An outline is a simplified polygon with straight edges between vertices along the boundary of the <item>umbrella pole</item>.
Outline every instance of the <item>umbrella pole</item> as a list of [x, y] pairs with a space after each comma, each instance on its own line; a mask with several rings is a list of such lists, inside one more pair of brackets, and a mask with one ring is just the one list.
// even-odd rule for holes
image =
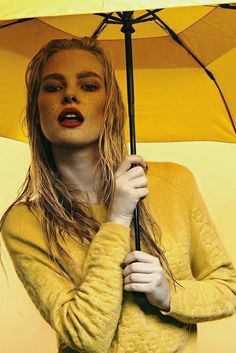
[[[136, 149], [135, 126], [135, 116], [134, 93], [133, 69], [132, 46], [132, 33], [135, 32], [131, 22], [133, 11], [127, 11], [129, 12], [124, 12], [122, 17], [123, 21], [123, 26], [121, 29], [125, 36], [125, 45], [126, 67], [127, 88], [128, 100], [128, 113], [129, 117], [130, 137], [130, 148], [131, 154], [136, 154]], [[135, 240], [135, 250], [141, 250], [140, 241], [139, 213], [138, 203], [134, 211], [134, 218]], [[132, 165], [133, 168], [136, 165]]]

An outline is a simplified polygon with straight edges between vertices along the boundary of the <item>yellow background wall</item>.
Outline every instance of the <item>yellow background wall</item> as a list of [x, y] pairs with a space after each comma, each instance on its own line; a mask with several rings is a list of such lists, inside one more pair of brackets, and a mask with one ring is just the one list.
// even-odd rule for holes
[[[203, 142], [187, 142], [183, 143], [137, 144], [137, 153], [142, 155], [146, 161], [172, 161], [183, 164], [192, 170], [197, 180], [198, 184], [222, 238], [224, 244], [235, 266], [236, 263], [236, 145], [223, 143]], [[7, 270], [9, 283], [0, 269], [0, 351], [6, 353], [16, 352], [21, 353], [56, 353], [56, 341], [54, 332], [42, 318], [32, 303], [16, 275], [5, 248], [2, 243], [4, 264]], [[17, 195], [17, 190], [23, 182], [30, 159], [28, 145], [21, 142], [0, 138], [0, 215]], [[212, 322], [198, 324], [198, 345], [196, 353], [236, 353], [235, 329], [236, 325], [236, 316], [229, 318]]]

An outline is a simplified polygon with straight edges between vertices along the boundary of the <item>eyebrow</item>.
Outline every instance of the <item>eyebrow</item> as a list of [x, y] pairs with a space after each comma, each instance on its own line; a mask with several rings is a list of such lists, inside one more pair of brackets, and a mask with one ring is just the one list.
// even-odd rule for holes
[[[83, 71], [79, 73], [76, 76], [77, 79], [81, 79], [89, 77], [95, 77], [101, 80], [102, 82], [102, 78], [95, 72], [91, 71]], [[42, 83], [49, 79], [52, 79], [64, 81], [66, 80], [64, 75], [57, 73], [52, 73], [43, 77], [41, 83]]]

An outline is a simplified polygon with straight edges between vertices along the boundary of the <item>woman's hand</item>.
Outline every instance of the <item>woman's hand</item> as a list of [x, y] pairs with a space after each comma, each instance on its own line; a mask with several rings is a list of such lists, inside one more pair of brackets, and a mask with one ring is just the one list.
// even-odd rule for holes
[[159, 259], [147, 253], [140, 251], [133, 251], [127, 255], [124, 259], [122, 264], [124, 280], [124, 291], [130, 291], [141, 292], [145, 293], [147, 299], [149, 303], [160, 308], [160, 309], [168, 311], [170, 308], [170, 288], [169, 284], [164, 275], [164, 272], [159, 260]]
[[[108, 221], [125, 225], [130, 227], [131, 222], [133, 217], [133, 213], [138, 201], [148, 195], [148, 187], [147, 189], [148, 180], [145, 174], [145, 163], [142, 157], [137, 155], [130, 155], [121, 163], [115, 174], [115, 186], [114, 197], [113, 202], [108, 213], [107, 220]], [[135, 167], [131, 168], [132, 165], [136, 165]]]

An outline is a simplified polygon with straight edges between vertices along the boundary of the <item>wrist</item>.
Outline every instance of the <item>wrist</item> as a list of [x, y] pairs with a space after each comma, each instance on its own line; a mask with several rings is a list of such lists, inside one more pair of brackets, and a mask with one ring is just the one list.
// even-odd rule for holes
[[170, 301], [167, 303], [165, 303], [161, 305], [159, 305], [159, 309], [163, 311], [167, 311], [166, 312], [170, 311]]
[[129, 228], [130, 228], [131, 222], [131, 220], [119, 217], [113, 216], [114, 215], [110, 215], [109, 217], [108, 215], [107, 222], [108, 222], [120, 224], [125, 226]]

